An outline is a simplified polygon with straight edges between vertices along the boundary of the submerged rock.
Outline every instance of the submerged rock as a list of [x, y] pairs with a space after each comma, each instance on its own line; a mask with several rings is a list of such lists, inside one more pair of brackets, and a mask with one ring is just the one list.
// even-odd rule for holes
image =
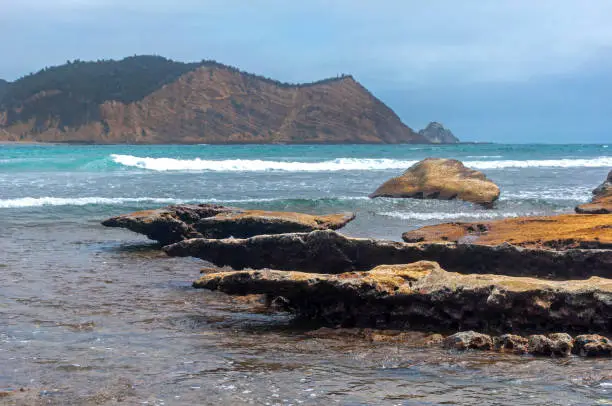
[[458, 199], [482, 205], [489, 206], [499, 198], [500, 192], [499, 187], [480, 172], [466, 167], [459, 160], [436, 158], [429, 158], [415, 164], [398, 177], [390, 179], [378, 188], [370, 197], [419, 198], [449, 200]]
[[569, 214], [567, 215], [526, 217], [510, 218], [486, 222], [457, 222], [426, 226], [403, 234], [402, 238], [407, 242], [416, 242], [439, 243], [452, 242], [493, 246], [505, 243], [527, 248], [565, 250], [577, 248], [592, 249], [612, 249], [612, 215], [585, 215]]
[[[533, 329], [543, 331], [584, 331], [592, 329], [612, 332], [612, 280], [594, 277], [587, 280], [555, 281], [495, 275], [464, 275], [444, 271], [434, 262], [423, 261], [406, 265], [383, 265], [366, 272], [352, 272], [336, 275], [270, 270], [225, 272], [204, 275], [194, 283], [194, 287], [220, 291], [230, 294], [265, 294], [272, 297], [281, 296], [286, 300], [288, 308], [300, 317], [319, 320], [329, 325], [400, 329], [425, 328], [462, 330], [466, 328], [501, 332]], [[562, 339], [545, 337], [554, 344]], [[559, 347], [552, 346], [550, 351], [561, 351]]]
[[459, 332], [448, 337], [443, 342], [443, 346], [446, 348], [460, 350], [474, 349], [481, 350], [491, 350], [493, 347], [493, 339], [488, 335], [479, 333], [472, 331], [467, 331], [465, 332]]
[[528, 346], [529, 340], [526, 338], [518, 335], [510, 334], [505, 334], [494, 338], [494, 345], [496, 350], [504, 352], [510, 352], [516, 354], [524, 354], [528, 352]]
[[199, 205], [183, 205], [169, 206], [162, 209], [142, 211], [110, 218], [102, 222], [104, 226], [125, 228], [144, 235], [163, 244], [169, 244], [191, 238], [224, 238], [231, 237], [244, 238], [262, 234], [274, 234], [296, 232], [307, 232], [315, 230], [339, 229], [355, 218], [355, 214], [347, 213], [324, 215], [314, 215], [291, 212], [275, 212], [256, 210], [250, 210], [207, 204]]
[[593, 197], [590, 203], [583, 204], [576, 207], [575, 212], [587, 214], [608, 214], [612, 213], [612, 169], [608, 174], [607, 179], [593, 191]]
[[573, 353], [583, 356], [612, 356], [612, 341], [609, 339], [600, 335], [592, 334], [580, 335], [574, 338], [574, 342]]
[[573, 339], [569, 334], [563, 333], [554, 333], [547, 336], [541, 335], [533, 335], [529, 337], [528, 348], [529, 353], [534, 355], [555, 356], [568, 356], [572, 352], [573, 344]]
[[315, 231], [310, 233], [301, 233], [258, 236], [246, 239], [190, 239], [165, 247], [163, 251], [172, 256], [194, 256], [211, 262], [218, 266], [230, 266], [234, 269], [262, 269], [266, 268], [336, 274], [354, 270], [365, 271], [382, 264], [403, 264], [423, 260], [437, 261], [447, 270], [465, 273], [495, 273], [509, 275], [572, 279], [593, 276], [612, 277], [612, 250], [596, 250], [574, 249], [559, 251], [547, 249], [527, 249], [506, 244], [494, 246], [450, 243], [430, 243], [413, 244], [373, 239], [351, 238], [332, 231]]

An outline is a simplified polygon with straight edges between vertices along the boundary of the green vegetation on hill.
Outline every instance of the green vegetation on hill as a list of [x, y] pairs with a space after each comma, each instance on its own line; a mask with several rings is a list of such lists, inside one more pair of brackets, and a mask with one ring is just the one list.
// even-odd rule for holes
[[241, 71], [239, 69], [210, 60], [192, 63], [177, 62], [158, 56], [134, 56], [119, 60], [99, 60], [94, 62], [70, 61], [63, 65], [43, 69], [36, 73], [30, 74], [4, 86], [0, 82], [0, 109], [8, 112], [7, 125], [19, 122], [24, 122], [34, 118], [41, 128], [48, 119], [58, 120], [59, 127], [76, 127], [100, 119], [98, 106], [106, 101], [134, 102], [142, 99], [165, 85], [174, 81], [184, 74], [203, 66], [223, 69], [240, 73], [247, 79], [258, 79], [283, 87], [298, 87], [314, 85], [349, 77], [345, 75], [305, 84], [295, 84], [285, 83]]
[[1, 100], [4, 94], [9, 83], [6, 81], [2, 79], [0, 79], [0, 100]]

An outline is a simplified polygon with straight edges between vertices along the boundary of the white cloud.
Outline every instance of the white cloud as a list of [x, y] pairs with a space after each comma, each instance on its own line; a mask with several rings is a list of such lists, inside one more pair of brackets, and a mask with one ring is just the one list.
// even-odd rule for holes
[[[4, 15], [16, 22], [39, 15], [60, 31], [66, 29], [65, 22], [86, 24], [93, 29], [113, 25], [105, 34], [110, 45], [123, 41], [130, 54], [155, 51], [185, 59], [216, 58], [272, 75], [278, 72], [287, 79], [296, 80], [341, 72], [353, 72], [359, 75], [375, 77], [383, 75], [393, 81], [427, 83], [440, 81], [522, 81], [543, 75], [571, 74], [608, 52], [612, 39], [612, 0], [547, 0], [531, 1], [439, 0], [419, 1], [311, 0], [307, 2], [280, 0], [148, 0], [0, 0]], [[171, 24], [173, 29], [151, 30], [130, 42], [130, 34], [137, 33], [145, 26], [166, 27]], [[71, 45], [87, 48], [91, 37], [85, 34]], [[0, 29], [2, 34], [19, 42], [19, 35]], [[99, 57], [106, 57], [109, 50], [101, 47]], [[170, 45], [183, 43], [181, 52]], [[219, 54], [207, 54], [212, 49]]]

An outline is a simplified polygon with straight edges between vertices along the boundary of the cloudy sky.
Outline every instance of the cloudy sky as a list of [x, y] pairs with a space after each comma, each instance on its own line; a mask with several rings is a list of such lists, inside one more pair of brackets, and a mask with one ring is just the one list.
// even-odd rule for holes
[[612, 143], [612, 0], [498, 0], [428, 0], [312, 0], [306, 1], [268, 0], [0, 0], [0, 77], [11, 81], [24, 74], [71, 59], [119, 58], [136, 54], [156, 54], [183, 61], [214, 59], [253, 72], [285, 81], [310, 81], [349, 72], [395, 110], [406, 123], [417, 130], [433, 120], [443, 122], [463, 140], [509, 142], [577, 142]]

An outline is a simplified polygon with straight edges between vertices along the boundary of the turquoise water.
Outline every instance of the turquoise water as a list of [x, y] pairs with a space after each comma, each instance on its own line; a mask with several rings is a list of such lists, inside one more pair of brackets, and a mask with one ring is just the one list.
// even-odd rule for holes
[[[321, 212], [352, 210], [360, 215], [347, 231], [352, 233], [397, 239], [404, 229], [434, 222], [568, 212], [577, 204], [589, 199], [591, 190], [603, 180], [612, 163], [612, 150], [606, 145], [529, 145], [467, 144], [442, 146], [408, 145], [260, 146], [122, 146], [0, 145], [0, 211], [18, 216], [53, 216], [81, 218], [98, 218], [140, 208], [185, 202], [215, 202], [259, 208]], [[502, 196], [495, 210], [486, 210], [461, 202], [378, 199], [370, 200], [366, 196], [387, 179], [399, 174], [415, 162], [430, 156], [456, 158], [485, 173], [501, 187]]]
[[[521, 215], [572, 212], [575, 205], [589, 200], [592, 189], [602, 181], [612, 166], [612, 150], [604, 145], [489, 145], [441, 146], [400, 145], [388, 146], [124, 146], [0, 145], [0, 366], [0, 389], [26, 387], [43, 404], [111, 404], [119, 398], [126, 404], [170, 405], [175, 404], [461, 404], [566, 405], [611, 404], [612, 367], [609, 359], [548, 359], [477, 353], [456, 354], [436, 348], [430, 349], [346, 339], [324, 340], [306, 334], [310, 326], [294, 325], [289, 317], [218, 293], [191, 289], [191, 282], [205, 263], [191, 258], [166, 258], [151, 241], [128, 231], [101, 227], [99, 221], [111, 215], [178, 202], [216, 202], [246, 207], [323, 213], [352, 210], [358, 217], [342, 231], [350, 235], [400, 239], [401, 233], [415, 227], [446, 221], [487, 219]], [[367, 199], [367, 195], [386, 179], [399, 174], [417, 160], [432, 156], [458, 158], [498, 182], [503, 194], [495, 208], [489, 211], [465, 202], [403, 199]]]

